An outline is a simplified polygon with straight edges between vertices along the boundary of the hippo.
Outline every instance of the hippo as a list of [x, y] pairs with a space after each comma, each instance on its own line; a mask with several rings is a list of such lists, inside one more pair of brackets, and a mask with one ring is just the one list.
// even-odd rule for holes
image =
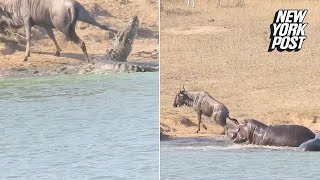
[[250, 144], [274, 146], [280, 146], [299, 147], [303, 143], [315, 137], [315, 134], [309, 129], [303, 126], [297, 125], [271, 125], [269, 126], [259, 121], [252, 119], [244, 120], [244, 122], [240, 123], [236, 120], [232, 120], [235, 124], [233, 127], [229, 125], [227, 135], [232, 139], [234, 143], [243, 143], [248, 141]]
[[303, 143], [298, 147], [297, 151], [320, 151], [320, 133], [317, 133], [314, 139], [309, 140]]

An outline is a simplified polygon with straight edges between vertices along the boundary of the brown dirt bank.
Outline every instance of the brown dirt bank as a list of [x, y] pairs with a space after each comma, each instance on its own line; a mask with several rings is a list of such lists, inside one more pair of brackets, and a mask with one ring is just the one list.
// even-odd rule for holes
[[[108, 24], [118, 30], [122, 30], [131, 16], [136, 15], [140, 18], [140, 24], [137, 38], [134, 42], [133, 49], [129, 57], [129, 61], [144, 60], [153, 60], [159, 58], [150, 52], [158, 51], [158, 3], [154, 0], [138, 0], [125, 2], [121, 0], [77, 0], [102, 24]], [[21, 41], [19, 44], [16, 40], [10, 40], [2, 35], [0, 35], [0, 73], [9, 69], [14, 69], [41, 70], [45, 69], [52, 70], [57, 70], [65, 66], [81, 66], [87, 64], [79, 47], [71, 42], [67, 42], [63, 36], [62, 33], [55, 31], [56, 38], [63, 51], [61, 53], [61, 57], [52, 56], [55, 51], [55, 47], [53, 43], [42, 29], [33, 28], [32, 38], [31, 55], [28, 62], [22, 62], [25, 49], [23, 46], [25, 43]], [[105, 54], [108, 47], [112, 40], [109, 32], [100, 29], [80, 22], [78, 25], [76, 30], [79, 37], [85, 41], [87, 48], [90, 57]]]
[[[319, 3], [306, 0], [302, 1], [290, 0], [278, 1], [272, 0], [262, 1], [258, 0], [246, 1], [243, 7], [236, 7], [232, 1], [220, 8], [216, 8], [216, 1], [200, 1], [196, 8], [186, 8], [184, 0], [175, 1], [163, 0], [161, 16], [161, 93], [160, 121], [161, 130], [167, 134], [179, 137], [186, 136], [204, 136], [221, 133], [222, 129], [205, 118], [204, 123], [208, 126], [208, 131], [202, 130], [200, 134], [195, 133], [196, 129], [197, 117], [193, 109], [185, 107], [177, 108], [172, 107], [175, 94], [179, 91], [180, 83], [184, 84], [187, 90], [205, 90], [229, 108], [230, 116], [240, 120], [254, 118], [268, 124], [296, 124], [303, 125], [313, 130], [320, 130], [320, 86], [319, 82], [320, 72], [320, 38], [319, 34], [320, 24], [320, 19], [318, 15]], [[307, 39], [299, 52], [268, 52], [270, 30], [269, 27], [273, 20], [276, 11], [283, 8], [292, 9], [309, 9], [305, 21], [309, 24], [306, 29]]]

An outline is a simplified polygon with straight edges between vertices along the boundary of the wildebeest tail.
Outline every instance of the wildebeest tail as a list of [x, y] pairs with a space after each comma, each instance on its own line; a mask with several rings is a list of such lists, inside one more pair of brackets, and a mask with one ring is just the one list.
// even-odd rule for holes
[[90, 16], [89, 12], [79, 3], [76, 2], [76, 8], [78, 16], [78, 20], [84, 22], [98, 27], [105, 30], [109, 30], [108, 26], [102, 25], [95, 20], [92, 16]]
[[227, 118], [234, 122], [235, 124], [239, 124], [238, 120], [234, 118], [230, 118], [229, 115]]

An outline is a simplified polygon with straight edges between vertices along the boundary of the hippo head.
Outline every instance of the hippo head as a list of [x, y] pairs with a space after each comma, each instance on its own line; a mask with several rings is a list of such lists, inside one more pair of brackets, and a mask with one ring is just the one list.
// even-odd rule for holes
[[186, 101], [190, 99], [186, 93], [184, 92], [186, 92], [183, 86], [183, 90], [181, 90], [176, 94], [173, 105], [174, 107], [178, 107], [179, 105], [179, 107], [185, 105]]
[[249, 130], [247, 125], [247, 121], [246, 120], [242, 123], [240, 123], [236, 120], [235, 119], [231, 120], [233, 121], [235, 125], [231, 126], [233, 127], [231, 129], [229, 124], [227, 134], [229, 136], [234, 143], [242, 143], [246, 142], [249, 138]]

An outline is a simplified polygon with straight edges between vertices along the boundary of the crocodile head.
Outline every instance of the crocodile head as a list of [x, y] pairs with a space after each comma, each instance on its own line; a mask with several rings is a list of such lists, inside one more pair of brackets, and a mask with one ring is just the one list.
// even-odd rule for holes
[[127, 57], [128, 57], [132, 49], [132, 45], [137, 33], [137, 31], [139, 24], [139, 20], [137, 16], [132, 16], [126, 26], [124, 31], [119, 31], [115, 38], [114, 38], [112, 43], [110, 47], [108, 48], [107, 53], [107, 59], [124, 62], [127, 61]]

